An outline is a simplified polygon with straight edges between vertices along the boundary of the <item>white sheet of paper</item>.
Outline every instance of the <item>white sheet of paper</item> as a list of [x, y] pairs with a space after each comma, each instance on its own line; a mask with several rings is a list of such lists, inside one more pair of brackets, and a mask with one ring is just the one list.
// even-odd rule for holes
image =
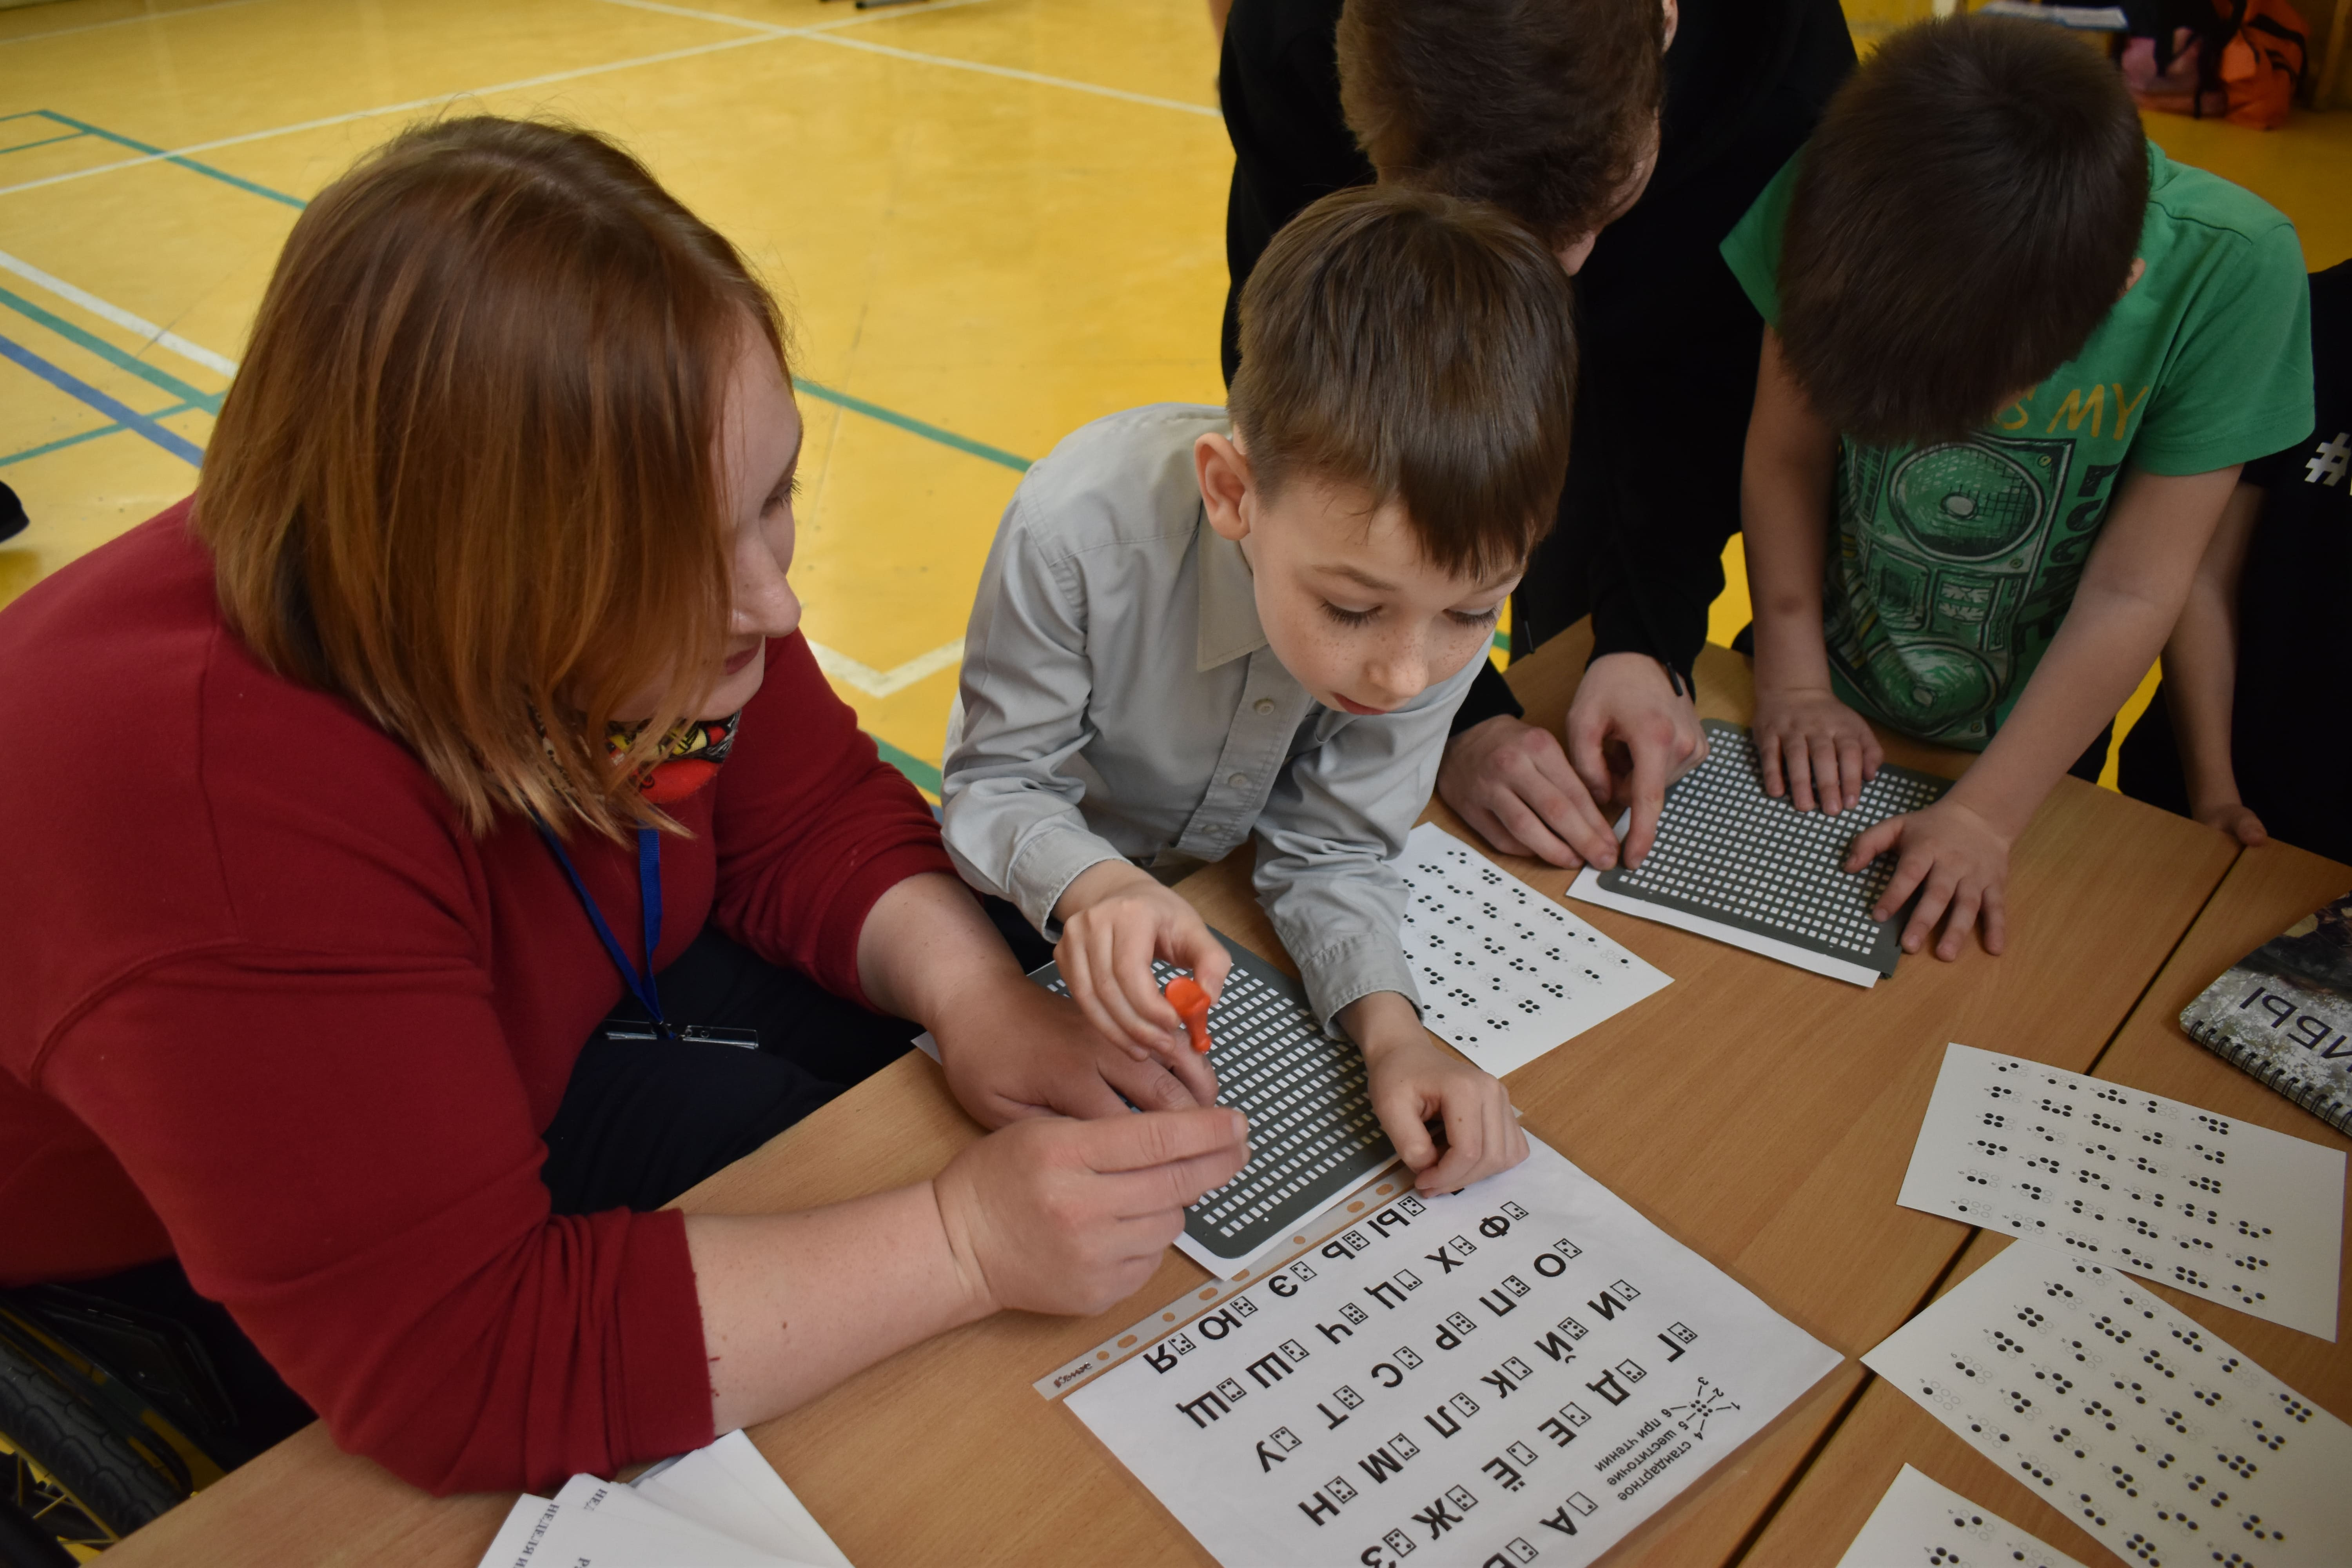
[[1805, 970], [1866, 988], [1874, 987], [1880, 976], [1874, 969], [1664, 905], [1630, 898], [1601, 888], [1595, 871], [1589, 865], [1578, 873], [1566, 896], [1700, 935]]
[[643, 1532], [646, 1539], [660, 1539], [678, 1557], [700, 1563], [738, 1563], [787, 1568], [817, 1568], [791, 1557], [779, 1555], [666, 1508], [629, 1486], [587, 1475], [576, 1475], [555, 1495], [557, 1504], [593, 1517], [600, 1527]]
[[632, 1485], [636, 1493], [666, 1509], [761, 1550], [822, 1568], [853, 1568], [849, 1561], [740, 1429], [638, 1478]]
[[646, 1504], [659, 1519], [638, 1517], [626, 1508], [583, 1507], [581, 1500], [599, 1489], [627, 1493], [629, 1489], [587, 1477], [576, 1477], [554, 1500], [526, 1494], [519, 1498], [479, 1564], [479, 1568], [793, 1568], [788, 1562], [719, 1535]]
[[1838, 1568], [2086, 1568], [2079, 1560], [2054, 1550], [2025, 1531], [1906, 1464], [1840, 1562]]
[[1784, 1411], [1842, 1360], [1538, 1140], [1527, 1163], [1456, 1194], [1401, 1197], [1072, 1394], [1064, 1401], [1225, 1568], [1412, 1560], [1411, 1568], [1534, 1563], [1563, 1568], [1596, 1558]]
[[2038, 1240], [2333, 1342], [2336, 1336], [2347, 1160], [2342, 1152], [2144, 1091], [1955, 1043], [1948, 1047], [1898, 1199], [1903, 1205]]
[[1408, 904], [1400, 936], [1422, 997], [1423, 1024], [1496, 1077], [1510, 1072], [1671, 984], [1664, 974], [1442, 828], [1427, 822], [1413, 828], [1398, 866], [1408, 883]]
[[2352, 1552], [2352, 1427], [2307, 1400], [2127, 1275], [2032, 1241], [2017, 1241], [1862, 1358], [1867, 1365], [2128, 1563], [2271, 1568], [2342, 1564]]

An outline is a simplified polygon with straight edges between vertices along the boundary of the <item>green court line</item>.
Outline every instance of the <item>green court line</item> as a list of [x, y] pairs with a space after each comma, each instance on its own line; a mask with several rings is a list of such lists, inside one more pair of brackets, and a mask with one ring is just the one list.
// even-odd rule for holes
[[935, 796], [941, 793], [942, 776], [939, 768], [895, 746], [878, 736], [871, 736], [882, 759], [894, 766], [920, 789]]
[[39, 140], [0, 148], [0, 154], [9, 153], [79, 138], [89, 132], [75, 131], [66, 134], [49, 137]]
[[839, 391], [834, 390], [803, 376], [794, 375], [794, 385], [822, 399], [971, 455], [1019, 472], [1025, 472], [1031, 465], [1031, 460]]
[[[803, 377], [795, 377], [795, 384], [814, 396], [991, 463], [1024, 474], [1031, 465], [1030, 459]], [[0, 121], [17, 118], [40, 117], [142, 153], [159, 157], [236, 187], [301, 210], [304, 201], [194, 160], [44, 108], [0, 117]], [[0, 300], [94, 353], [216, 413], [219, 398], [180, 383], [168, 385], [154, 378], [164, 374], [119, 354], [120, 351], [0, 289]]]
[[217, 415], [223, 395], [205, 393], [5, 289], [0, 289], [0, 303], [105, 360], [193, 405]]
[[300, 210], [307, 205], [304, 201], [191, 158], [171, 153], [166, 150], [45, 109], [27, 112], [37, 114], [85, 133], [163, 159], [247, 192]]
[[[0, 467], [9, 466], [129, 429], [118, 421], [99, 427], [16, 452], [0, 456]], [[191, 411], [199, 405], [184, 403], [159, 410], [149, 417], [159, 419]]]

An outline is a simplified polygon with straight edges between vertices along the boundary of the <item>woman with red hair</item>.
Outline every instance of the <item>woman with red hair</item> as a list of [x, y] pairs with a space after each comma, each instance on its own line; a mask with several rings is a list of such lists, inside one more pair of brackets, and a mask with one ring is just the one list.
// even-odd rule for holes
[[[815, 670], [788, 578], [801, 433], [774, 305], [732, 249], [618, 149], [587, 132], [484, 117], [410, 131], [324, 191], [295, 224], [217, 425], [196, 495], [41, 583], [0, 615], [0, 725], [51, 759], [18, 775], [16, 832], [0, 865], [0, 1286], [55, 1281], [194, 1321], [261, 1440], [315, 1408], [339, 1442], [435, 1490], [524, 1488], [665, 1455], [787, 1408], [902, 1346], [1000, 1308], [1094, 1312], [1141, 1285], [1194, 1197], [1240, 1168], [1244, 1130], [1200, 1068], [1184, 1082], [1095, 1037], [1069, 1005], [1031, 985], [949, 866], [931, 817]], [[651, 1211], [901, 1052], [917, 1024], [936, 1035], [957, 1097], [995, 1132], [919, 1185], [803, 1213], [718, 1217]]]

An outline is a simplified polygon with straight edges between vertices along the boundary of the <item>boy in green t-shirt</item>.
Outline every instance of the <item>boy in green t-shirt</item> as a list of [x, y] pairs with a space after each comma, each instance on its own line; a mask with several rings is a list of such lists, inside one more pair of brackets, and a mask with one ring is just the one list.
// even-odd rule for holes
[[1743, 523], [1755, 621], [1756, 731], [1769, 793], [1835, 813], [1882, 761], [1865, 716], [1926, 741], [1986, 753], [1938, 804], [1864, 832], [1850, 848], [1851, 868], [1899, 847], [1898, 868], [1876, 912], [1884, 920], [1922, 889], [1902, 945], [1916, 952], [1943, 921], [1937, 955], [1955, 959], [1979, 921], [1987, 952], [2002, 950], [2009, 850], [2056, 780], [2084, 754], [2157, 658], [2243, 462], [2298, 438], [2312, 422], [2307, 289], [2293, 226], [2257, 197], [2153, 148], [2113, 68], [2054, 28], [1963, 14], [1892, 37], [1843, 89], [1810, 144], [1776, 177], [1721, 248], [1768, 323], [1744, 460]]

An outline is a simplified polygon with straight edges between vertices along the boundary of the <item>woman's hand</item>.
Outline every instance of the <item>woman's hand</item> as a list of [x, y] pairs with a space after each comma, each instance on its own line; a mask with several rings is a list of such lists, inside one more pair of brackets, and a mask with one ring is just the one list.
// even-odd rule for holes
[[1055, 957], [1070, 995], [1102, 1035], [1124, 1043], [1138, 1062], [1157, 1058], [1173, 1064], [1192, 1056], [1181, 1016], [1164, 998], [1151, 967], [1155, 956], [1191, 972], [1213, 1002], [1220, 996], [1232, 958], [1190, 903], [1144, 871], [1123, 861], [1105, 861], [1087, 868], [1063, 892], [1055, 910], [1065, 929]]
[[1208, 1108], [1087, 1121], [1035, 1119], [1007, 1127], [966, 1148], [932, 1181], [940, 1218], [958, 1268], [988, 1311], [1009, 1309], [1072, 1315], [1098, 1313], [1140, 1288], [1156, 1269], [1165, 1248], [1182, 1229], [1184, 1207], [1233, 1177], [1249, 1159], [1246, 1120], [1231, 1109]]
[[1944, 961], [1957, 960], [1971, 931], [1981, 922], [1983, 948], [1997, 956], [2005, 945], [2005, 893], [2011, 841], [1975, 811], [1948, 796], [1920, 811], [1890, 817], [1856, 837], [1843, 868], [1858, 872], [1883, 853], [1900, 848], [1895, 872], [1872, 913], [1880, 921], [1891, 919], [1916, 889], [1921, 899], [1901, 935], [1903, 952], [1919, 952], [1941, 919], [1945, 927], [1935, 954]]
[[[1438, 1047], [1424, 1030], [1410, 1003], [1395, 992], [1379, 992], [1360, 999], [1340, 1011], [1342, 1024], [1365, 1056], [1373, 1108], [1423, 1193], [1452, 1192], [1525, 1161], [1528, 1148], [1506, 1090], [1496, 1079]], [[1441, 1152], [1425, 1123], [1440, 1121], [1447, 1142]]]
[[1798, 811], [1811, 811], [1817, 805], [1832, 816], [1857, 800], [1863, 784], [1874, 778], [1884, 759], [1883, 748], [1867, 722], [1824, 687], [1769, 688], [1759, 683], [1753, 734], [1761, 759], [1765, 793], [1776, 798], [1789, 793]]
[[1171, 1110], [1214, 1104], [1217, 1080], [1207, 1058], [1185, 1049], [1172, 1059], [1134, 1053], [1123, 1043], [1106, 1037], [1070, 1000], [1049, 994], [1008, 965], [1002, 982], [968, 996], [952, 1016], [933, 1025], [943, 1072], [959, 1102], [982, 1124], [994, 1129], [1028, 1117], [1053, 1115], [1092, 1118], [1127, 1115], [1130, 1106], [1146, 1110]]

